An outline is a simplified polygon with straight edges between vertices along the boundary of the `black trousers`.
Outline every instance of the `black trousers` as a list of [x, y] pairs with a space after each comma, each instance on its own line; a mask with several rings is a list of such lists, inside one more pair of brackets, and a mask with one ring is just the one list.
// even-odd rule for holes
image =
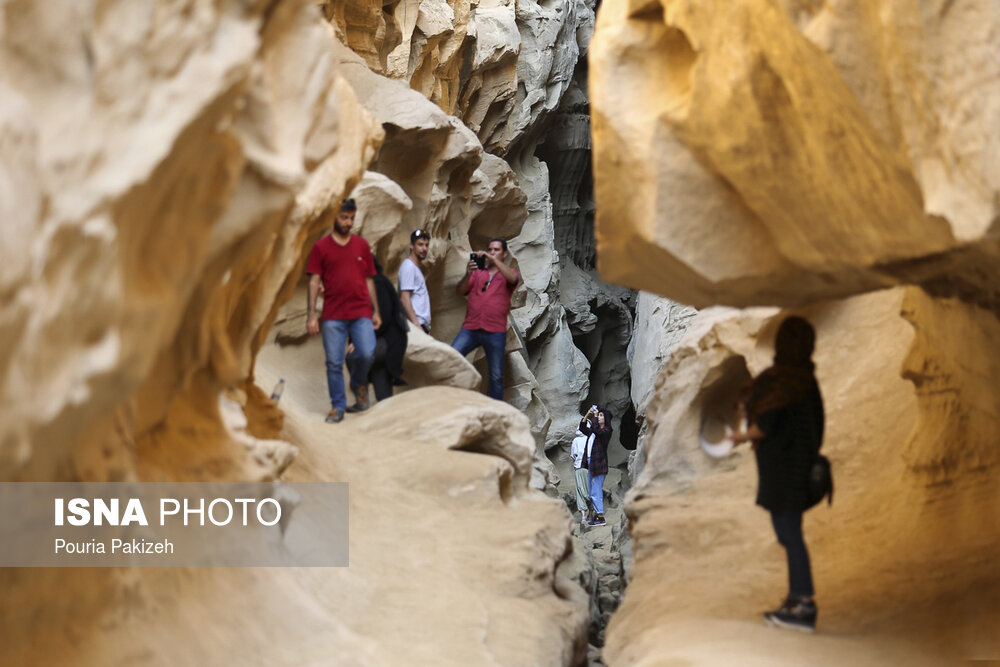
[[370, 371], [369, 376], [374, 388], [374, 392], [377, 400], [381, 401], [393, 396], [392, 382], [392, 378], [385, 363], [386, 359], [387, 345], [385, 338], [377, 337], [373, 364]]
[[804, 540], [802, 529], [802, 513], [775, 514], [771, 513], [772, 522], [778, 541], [786, 550], [789, 578], [789, 595], [799, 597], [813, 597], [814, 591], [809, 555]]

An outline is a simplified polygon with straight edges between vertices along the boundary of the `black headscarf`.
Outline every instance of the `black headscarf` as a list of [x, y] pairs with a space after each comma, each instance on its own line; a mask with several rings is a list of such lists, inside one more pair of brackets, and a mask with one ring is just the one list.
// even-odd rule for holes
[[754, 423], [759, 415], [782, 408], [803, 398], [816, 384], [814, 373], [814, 365], [811, 358], [815, 342], [815, 331], [808, 321], [800, 317], [795, 316], [784, 319], [776, 335], [774, 364], [763, 372], [753, 381], [747, 406], [749, 423]]

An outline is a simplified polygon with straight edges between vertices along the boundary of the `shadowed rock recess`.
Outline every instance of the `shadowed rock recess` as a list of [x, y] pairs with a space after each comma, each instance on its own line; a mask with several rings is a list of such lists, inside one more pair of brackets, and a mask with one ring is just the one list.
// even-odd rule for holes
[[[637, 334], [633, 359], [665, 359], [657, 380], [633, 372], [633, 399], [645, 408], [645, 437], [631, 466], [635, 484], [626, 499], [635, 556], [623, 602], [608, 628], [604, 659], [610, 664], [941, 664], [1000, 659], [1000, 568], [1000, 455], [996, 434], [1000, 405], [995, 379], [1000, 325], [998, 226], [1000, 222], [1000, 66], [995, 56], [1000, 14], [995, 3], [976, 0], [945, 2], [609, 0], [602, 4], [589, 54], [598, 267], [603, 278], [705, 309], [691, 316], [640, 299], [638, 322], [688, 320], [682, 335], [665, 334], [659, 346]], [[776, 544], [767, 514], [754, 506], [755, 468], [748, 449], [718, 461], [702, 455], [697, 438], [703, 419], [729, 410], [741, 384], [770, 364], [775, 329], [790, 311], [808, 317], [817, 329], [816, 367], [828, 418], [823, 450], [834, 464], [835, 503], [810, 510], [805, 519], [820, 612], [815, 638], [764, 628], [759, 615], [786, 593], [784, 551]]]

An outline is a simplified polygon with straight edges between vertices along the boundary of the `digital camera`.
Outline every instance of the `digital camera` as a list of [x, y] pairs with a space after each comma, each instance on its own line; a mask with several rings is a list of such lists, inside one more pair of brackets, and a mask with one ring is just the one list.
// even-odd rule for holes
[[470, 254], [470, 260], [475, 262], [478, 269], [483, 270], [485, 269], [485, 257], [474, 252]]

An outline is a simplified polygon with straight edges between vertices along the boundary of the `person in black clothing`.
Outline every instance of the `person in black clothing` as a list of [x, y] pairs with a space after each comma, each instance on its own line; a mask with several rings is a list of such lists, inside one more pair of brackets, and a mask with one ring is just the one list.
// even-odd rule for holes
[[595, 513], [588, 525], [606, 525], [604, 514], [603, 483], [609, 469], [607, 451], [612, 433], [611, 412], [607, 409], [599, 410], [596, 405], [592, 407], [580, 422], [579, 430], [588, 436], [592, 433], [596, 436], [589, 450], [585, 451], [582, 466], [587, 468], [589, 472], [589, 488], [591, 500]]
[[393, 283], [384, 275], [380, 264], [373, 254], [373, 258], [376, 274], [373, 279], [379, 308], [383, 324], [376, 332], [376, 342], [373, 361], [369, 376], [374, 388], [376, 399], [380, 401], [392, 396], [394, 385], [405, 385], [402, 375], [402, 366], [407, 344], [408, 320]]
[[789, 577], [789, 593], [781, 608], [764, 614], [765, 621], [770, 625], [810, 632], [814, 631], [817, 614], [809, 556], [802, 532], [802, 516], [808, 505], [808, 485], [810, 470], [821, 446], [824, 428], [824, 409], [811, 358], [816, 333], [804, 318], [788, 317], [780, 326], [776, 337], [774, 364], [753, 380], [744, 404], [747, 419], [747, 430], [730, 436], [737, 443], [753, 440], [758, 470], [758, 490], [756, 503], [770, 512], [773, 526], [779, 542], [786, 549]]

